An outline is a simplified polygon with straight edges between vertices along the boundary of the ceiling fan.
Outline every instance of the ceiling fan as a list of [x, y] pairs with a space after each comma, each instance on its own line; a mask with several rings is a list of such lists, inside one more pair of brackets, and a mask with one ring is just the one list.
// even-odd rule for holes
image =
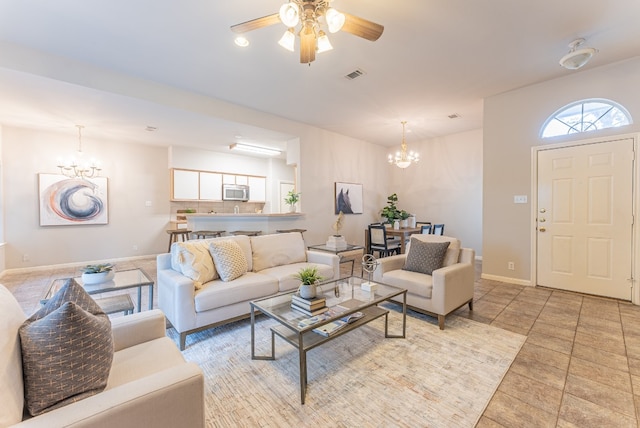
[[329, 5], [333, 0], [289, 0], [280, 7], [280, 12], [231, 26], [233, 32], [241, 34], [254, 30], [279, 23], [283, 23], [288, 29], [278, 43], [290, 51], [294, 51], [295, 37], [295, 27], [300, 23], [300, 29], [297, 34], [300, 38], [300, 63], [309, 64], [315, 60], [316, 52], [321, 53], [332, 48], [325, 31], [321, 28], [325, 25], [331, 34], [341, 30], [371, 41], [375, 41], [383, 34], [384, 26], [350, 14], [338, 11]]

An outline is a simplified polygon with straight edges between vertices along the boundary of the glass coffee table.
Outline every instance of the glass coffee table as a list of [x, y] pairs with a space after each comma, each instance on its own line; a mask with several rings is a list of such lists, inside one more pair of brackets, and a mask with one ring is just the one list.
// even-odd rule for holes
[[[87, 293], [91, 295], [115, 291], [132, 288], [137, 288], [137, 308], [139, 313], [141, 310], [141, 293], [142, 287], [149, 286], [148, 296], [149, 294], [149, 310], [153, 309], [153, 291], [154, 281], [140, 268], [128, 270], [116, 271], [112, 280], [97, 284], [84, 284], [81, 276], [72, 278], [79, 284], [83, 286]], [[69, 278], [60, 278], [53, 281], [46, 294], [41, 300], [41, 304], [45, 304], [51, 297], [53, 297]]]
[[[291, 302], [294, 291], [251, 302], [251, 358], [255, 360], [275, 360], [275, 336], [277, 335], [299, 350], [299, 369], [301, 404], [305, 403], [307, 380], [306, 352], [312, 349], [381, 317], [385, 318], [385, 338], [406, 338], [406, 296], [407, 290], [380, 283], [373, 283], [373, 292], [360, 287], [362, 283], [370, 283], [366, 279], [353, 276], [323, 283], [318, 286], [318, 297], [326, 297], [326, 305], [330, 308], [340, 307], [342, 312], [332, 317], [325, 318], [311, 325], [299, 325], [301, 321], [309, 320], [312, 316], [306, 315], [291, 308]], [[271, 327], [271, 355], [256, 355], [255, 348], [255, 319], [257, 311], [278, 322], [278, 324]], [[390, 334], [388, 330], [388, 310], [377, 305], [402, 294], [402, 334]], [[316, 328], [324, 326], [355, 312], [361, 312], [363, 316], [327, 336], [314, 332]]]

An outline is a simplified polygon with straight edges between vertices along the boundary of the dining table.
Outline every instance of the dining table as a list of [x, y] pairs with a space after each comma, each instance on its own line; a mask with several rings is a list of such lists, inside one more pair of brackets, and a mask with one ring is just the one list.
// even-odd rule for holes
[[[401, 253], [405, 253], [405, 245], [410, 235], [422, 232], [420, 227], [402, 227], [398, 229], [394, 229], [393, 227], [386, 228], [386, 229], [387, 237], [394, 237], [396, 236], [400, 238]], [[365, 234], [365, 247], [370, 255], [371, 253], [370, 248], [368, 227], [364, 232]]]

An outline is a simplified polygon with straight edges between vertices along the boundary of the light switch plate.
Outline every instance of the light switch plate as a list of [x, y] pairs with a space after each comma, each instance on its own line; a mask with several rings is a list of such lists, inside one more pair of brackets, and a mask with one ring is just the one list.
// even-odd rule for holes
[[517, 204], [523, 204], [527, 203], [527, 196], [525, 195], [515, 195], [514, 198], [514, 203]]

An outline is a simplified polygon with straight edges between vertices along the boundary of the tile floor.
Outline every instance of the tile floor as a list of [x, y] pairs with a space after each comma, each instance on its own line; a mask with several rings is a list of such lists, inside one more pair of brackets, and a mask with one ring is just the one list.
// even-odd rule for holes
[[[456, 311], [457, 315], [526, 335], [527, 340], [482, 416], [477, 427], [638, 427], [640, 407], [640, 307], [625, 302], [542, 288], [535, 288], [477, 279], [473, 312], [467, 306]], [[0, 280], [16, 297], [28, 315], [39, 307], [39, 299], [46, 291], [52, 279], [79, 275], [78, 267], [5, 274]], [[155, 258], [118, 263], [118, 270], [140, 267], [156, 281]], [[144, 290], [142, 308], [147, 308], [147, 294]], [[157, 291], [153, 298], [157, 303]]]

